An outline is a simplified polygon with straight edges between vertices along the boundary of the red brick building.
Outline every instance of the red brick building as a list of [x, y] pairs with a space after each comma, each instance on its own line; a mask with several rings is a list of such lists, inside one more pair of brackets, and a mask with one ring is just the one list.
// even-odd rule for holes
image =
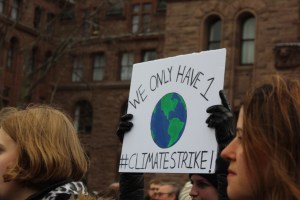
[[120, 151], [120, 145], [115, 135], [120, 116], [124, 113], [128, 96], [132, 63], [217, 48], [227, 48], [225, 87], [227, 95], [237, 112], [243, 93], [271, 73], [284, 74], [292, 78], [300, 78], [300, 60], [297, 55], [300, 51], [300, 21], [299, 17], [300, 2], [296, 0], [262, 0], [243, 1], [235, 0], [220, 1], [212, 0], [105, 0], [101, 1], [89, 0], [64, 1], [38, 0], [27, 1], [17, 0], [0, 0], [0, 90], [2, 106], [19, 104], [23, 102], [41, 102], [58, 104], [70, 113], [91, 161], [91, 166], [87, 179], [87, 183], [91, 190], [100, 190], [118, 179], [118, 162]]

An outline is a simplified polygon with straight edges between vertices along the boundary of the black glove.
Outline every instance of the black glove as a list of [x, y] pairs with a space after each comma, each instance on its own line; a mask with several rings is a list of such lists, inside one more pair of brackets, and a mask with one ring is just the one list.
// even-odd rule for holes
[[222, 151], [231, 141], [234, 137], [235, 130], [234, 121], [234, 116], [223, 90], [220, 90], [219, 93], [222, 103], [222, 105], [214, 105], [208, 108], [207, 108], [206, 112], [212, 114], [207, 118], [206, 122], [208, 125], [208, 127], [215, 128], [216, 138], [220, 151]]
[[133, 116], [132, 114], [126, 114], [122, 116], [120, 120], [119, 126], [117, 130], [117, 136], [118, 136], [121, 143], [123, 142], [124, 134], [129, 131], [130, 131], [133, 125], [133, 123], [128, 120], [130, 120], [134, 117]]
[[208, 125], [208, 127], [215, 128], [215, 132], [216, 138], [218, 145], [218, 154], [216, 162], [216, 172], [214, 173], [221, 174], [227, 174], [228, 165], [228, 161], [227, 161], [220, 157], [220, 152], [231, 142], [234, 137], [234, 132], [235, 128], [234, 123], [234, 116], [231, 110], [230, 106], [224, 93], [221, 89], [219, 93], [221, 99], [222, 105], [216, 105], [212, 106], [207, 109], [207, 113], [208, 113], [212, 114], [207, 118], [206, 122]]

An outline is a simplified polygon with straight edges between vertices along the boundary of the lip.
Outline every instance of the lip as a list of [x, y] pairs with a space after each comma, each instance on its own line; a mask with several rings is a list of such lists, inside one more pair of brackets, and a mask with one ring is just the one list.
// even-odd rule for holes
[[227, 177], [235, 176], [236, 174], [233, 170], [229, 169], [228, 168], [228, 172]]

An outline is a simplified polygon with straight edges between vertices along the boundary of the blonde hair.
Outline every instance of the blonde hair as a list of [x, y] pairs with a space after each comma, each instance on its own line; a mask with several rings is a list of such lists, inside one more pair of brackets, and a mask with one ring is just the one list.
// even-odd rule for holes
[[[244, 103], [243, 146], [244, 146], [246, 159], [249, 169], [255, 180], [254, 187], [256, 199], [276, 200], [289, 199], [300, 199], [300, 134], [300, 81], [285, 80], [278, 76], [272, 76], [271, 80], [257, 88], [246, 96]], [[263, 155], [264, 161], [270, 165], [270, 170], [268, 167], [268, 177], [264, 176], [260, 173], [262, 170], [262, 164], [261, 155]]]
[[87, 171], [88, 165], [87, 158], [83, 149], [73, 125], [71, 122], [69, 117], [61, 111], [48, 106], [40, 105], [38, 106], [32, 106], [28, 107], [23, 110], [19, 110], [15, 108], [6, 108], [0, 111], [0, 126], [16, 143], [18, 147], [19, 155], [17, 162], [13, 167], [9, 168], [7, 172], [4, 176], [4, 181], [16, 181], [32, 187], [42, 187], [45, 185], [63, 180], [70, 179], [76, 181], [82, 179]]

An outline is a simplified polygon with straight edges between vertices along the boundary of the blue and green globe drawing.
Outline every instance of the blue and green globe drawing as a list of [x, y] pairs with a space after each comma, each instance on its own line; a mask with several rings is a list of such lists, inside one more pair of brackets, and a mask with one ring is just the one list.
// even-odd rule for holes
[[177, 93], [168, 93], [161, 98], [156, 105], [152, 113], [151, 122], [151, 131], [152, 137], [155, 143], [161, 148], [168, 148], [172, 146], [178, 142], [184, 131], [186, 123], [187, 117], [187, 111], [185, 102], [181, 95]]

